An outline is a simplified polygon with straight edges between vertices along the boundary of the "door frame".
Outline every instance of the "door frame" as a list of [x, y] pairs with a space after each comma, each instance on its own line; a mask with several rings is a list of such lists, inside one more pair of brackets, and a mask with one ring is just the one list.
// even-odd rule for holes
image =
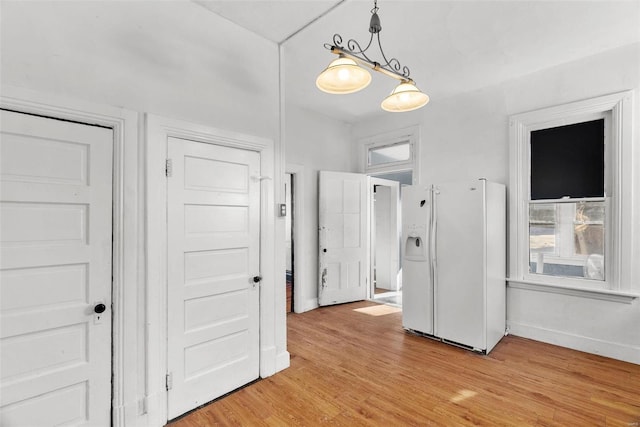
[[141, 251], [139, 247], [139, 230], [137, 173], [138, 163], [138, 117], [136, 113], [123, 109], [85, 102], [3, 84], [0, 107], [17, 112], [76, 122], [89, 125], [93, 124], [111, 128], [113, 133], [112, 200], [112, 231], [113, 235], [112, 250], [112, 343], [111, 366], [112, 375], [111, 402], [112, 426], [120, 426], [135, 423], [138, 413], [138, 403], [135, 397], [137, 388], [137, 329], [125, 325], [136, 324], [137, 284], [139, 277], [138, 259]]
[[305, 222], [304, 205], [304, 183], [305, 179], [304, 166], [297, 164], [287, 164], [285, 172], [292, 175], [294, 183], [291, 194], [293, 216], [294, 220], [292, 224], [293, 258], [294, 265], [293, 272], [293, 281], [296, 294], [293, 301], [293, 312], [297, 313], [301, 313], [307, 310], [309, 306], [317, 302], [317, 300], [312, 299], [311, 303], [304, 300], [302, 295], [305, 288], [304, 282], [304, 278], [307, 266], [306, 265], [307, 261], [303, 256], [304, 251], [303, 248], [307, 249], [309, 240], [306, 237], [304, 222]]
[[[153, 425], [164, 425], [168, 420], [167, 391], [165, 381], [167, 370], [167, 249], [167, 181], [165, 172], [168, 138], [172, 137], [260, 152], [261, 179], [260, 234], [260, 274], [263, 278], [260, 289], [259, 339], [260, 377], [271, 376], [282, 363], [276, 350], [275, 330], [278, 323], [277, 309], [283, 306], [276, 299], [275, 267], [276, 263], [274, 180], [274, 143], [270, 139], [243, 134], [149, 114], [145, 114], [144, 119], [146, 157], [147, 207], [146, 257], [148, 277], [147, 300], [149, 328], [148, 333], [148, 364], [147, 387], [149, 400], [148, 412], [154, 416], [149, 422]], [[286, 351], [284, 357], [288, 358]]]

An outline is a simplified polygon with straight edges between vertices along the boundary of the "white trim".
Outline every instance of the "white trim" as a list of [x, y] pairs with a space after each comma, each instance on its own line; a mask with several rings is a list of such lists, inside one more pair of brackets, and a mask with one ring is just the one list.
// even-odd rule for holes
[[[147, 161], [147, 264], [148, 278], [147, 307], [156, 309], [148, 315], [149, 326], [148, 337], [149, 352], [147, 357], [149, 378], [148, 389], [153, 399], [154, 420], [151, 425], [164, 425], [167, 420], [167, 396], [164, 380], [167, 369], [167, 312], [166, 289], [167, 285], [166, 262], [167, 251], [166, 202], [167, 183], [164, 171], [168, 138], [173, 137], [260, 152], [262, 176], [272, 178], [274, 173], [274, 142], [268, 139], [147, 114], [145, 118]], [[260, 295], [260, 377], [272, 376], [284, 363], [284, 359], [288, 357], [286, 351], [278, 357], [276, 349], [276, 330], [278, 317], [275, 312], [276, 282], [281, 276], [275, 274], [275, 224], [274, 179], [263, 179], [261, 189], [260, 272], [263, 278]]]
[[[515, 280], [527, 282], [540, 282], [551, 288], [558, 279], [551, 277], [542, 277], [531, 280], [525, 267], [525, 262], [528, 258], [528, 246], [524, 231], [528, 216], [525, 200], [528, 194], [528, 180], [524, 173], [528, 170], [527, 142], [531, 130], [571, 123], [577, 118], [581, 118], [596, 114], [611, 112], [611, 160], [615, 169], [607, 172], [613, 192], [611, 211], [613, 217], [607, 235], [610, 236], [609, 269], [612, 273], [607, 281], [612, 291], [630, 291], [633, 287], [632, 278], [639, 277], [640, 266], [634, 265], [633, 261], [639, 254], [634, 254], [634, 241], [639, 231], [633, 226], [633, 205], [638, 202], [633, 192], [633, 167], [638, 165], [638, 155], [634, 153], [632, 134], [633, 128], [632, 108], [634, 94], [632, 90], [553, 107], [510, 116], [510, 186], [512, 193], [509, 204], [510, 221], [509, 226], [509, 275]], [[580, 279], [575, 279], [572, 288], [581, 288]], [[588, 287], [584, 286], [584, 291], [591, 291]]]
[[541, 282], [536, 282], [528, 280], [521, 280], [507, 279], [508, 287], [512, 288], [561, 294], [601, 300], [631, 304], [635, 298], [640, 298], [640, 294], [635, 293], [615, 291], [603, 289], [587, 289], [580, 287], [565, 286], [557, 284], [552, 284]]
[[130, 325], [138, 325], [138, 282], [140, 271], [138, 262], [141, 257], [138, 200], [140, 189], [138, 178], [138, 115], [128, 110], [90, 103], [15, 87], [3, 85], [0, 105], [4, 108], [18, 111], [113, 128], [113, 202], [112, 331], [112, 425], [117, 426], [135, 424], [138, 416], [138, 396], [143, 393], [137, 390], [138, 378], [138, 328]]
[[[285, 49], [281, 42], [278, 46], [278, 105], [279, 119], [278, 134], [273, 147], [275, 160], [274, 165], [274, 197], [275, 203], [273, 211], [281, 204], [285, 202], [285, 193], [284, 188], [286, 163], [285, 159], [286, 119], [286, 96], [285, 92], [286, 82], [284, 68], [284, 57]], [[287, 349], [286, 304], [286, 281], [284, 286], [275, 286], [274, 307], [275, 312], [274, 321], [276, 353], [276, 361], [274, 373], [290, 366], [290, 355]], [[281, 285], [286, 277], [286, 261], [285, 254], [286, 248], [284, 236], [285, 232], [285, 218], [275, 215], [273, 250], [274, 263], [274, 277], [280, 277], [282, 281], [277, 281], [273, 284]]]
[[306, 235], [304, 201], [305, 189], [304, 185], [305, 179], [305, 169], [303, 165], [295, 164], [286, 164], [286, 173], [293, 175], [293, 190], [292, 194], [293, 208], [292, 236], [294, 256], [294, 303], [294, 313], [300, 313], [304, 312], [305, 304], [301, 297], [303, 289], [307, 289], [303, 279], [307, 264], [307, 260], [302, 254], [310, 252], [308, 245], [309, 240]]
[[318, 298], [309, 298], [303, 301], [302, 311], [300, 312], [304, 312], [313, 310], [320, 307], [319, 306]]
[[596, 339], [580, 335], [572, 334], [562, 331], [543, 328], [536, 326], [523, 323], [510, 321], [508, 325], [509, 334], [547, 343], [616, 359], [636, 364], [640, 364], [640, 347], [626, 345], [614, 342]]

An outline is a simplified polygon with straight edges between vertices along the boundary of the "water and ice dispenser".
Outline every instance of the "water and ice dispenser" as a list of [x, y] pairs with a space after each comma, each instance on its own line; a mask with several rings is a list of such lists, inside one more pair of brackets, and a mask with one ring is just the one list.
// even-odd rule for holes
[[426, 224], [417, 224], [413, 223], [408, 225], [406, 228], [404, 252], [404, 258], [413, 261], [426, 261], [427, 256], [426, 228]]
[[429, 229], [431, 210], [431, 191], [430, 187], [424, 186], [408, 186], [403, 188], [402, 200], [403, 248], [403, 259], [411, 261], [424, 262], [428, 261], [429, 233]]

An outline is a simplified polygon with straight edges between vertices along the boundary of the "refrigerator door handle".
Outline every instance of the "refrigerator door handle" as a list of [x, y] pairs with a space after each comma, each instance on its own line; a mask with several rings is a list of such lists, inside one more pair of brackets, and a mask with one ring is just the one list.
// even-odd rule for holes
[[437, 266], [437, 247], [436, 243], [437, 231], [437, 196], [439, 192], [435, 186], [432, 190], [432, 208], [430, 230], [430, 251], [432, 270], [434, 273]]
[[440, 193], [434, 185], [431, 190], [431, 214], [430, 219], [429, 242], [430, 261], [431, 271], [431, 282], [433, 287], [432, 296], [433, 299], [432, 304], [433, 309], [432, 312], [432, 316], [433, 334], [438, 336], [437, 319], [437, 253], [436, 239], [437, 233], [437, 195]]

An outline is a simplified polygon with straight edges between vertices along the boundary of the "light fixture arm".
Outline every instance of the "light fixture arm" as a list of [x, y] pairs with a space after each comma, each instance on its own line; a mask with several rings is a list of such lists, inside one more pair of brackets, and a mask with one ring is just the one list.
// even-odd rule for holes
[[[409, 78], [410, 72], [408, 67], [404, 66], [395, 58], [387, 59], [382, 47], [380, 39], [380, 33], [382, 29], [378, 13], [377, 0], [374, 0], [374, 7], [371, 11], [372, 15], [370, 22], [369, 29], [371, 36], [369, 42], [363, 50], [359, 43], [353, 39], [348, 39], [346, 48], [342, 45], [343, 41], [341, 34], [334, 34], [333, 39], [333, 44], [325, 44], [324, 47], [332, 52], [332, 53], [345, 56], [384, 74], [394, 78], [403, 82], [414, 82]], [[377, 38], [378, 46], [385, 64], [382, 64], [369, 58], [366, 53], [373, 43], [374, 34]]]
[[[374, 0], [374, 7], [371, 11], [372, 15], [370, 20], [369, 31], [372, 35], [364, 50], [355, 39], [348, 39], [345, 48], [341, 34], [333, 34], [333, 44], [324, 44], [325, 48], [338, 56], [317, 76], [316, 85], [321, 91], [331, 94], [350, 94], [361, 90], [368, 86], [371, 81], [371, 75], [366, 69], [367, 67], [400, 81], [391, 93], [385, 98], [380, 105], [383, 110], [391, 112], [403, 112], [412, 111], [422, 107], [429, 102], [429, 96], [419, 90], [411, 78], [409, 68], [401, 65], [399, 61], [395, 58], [388, 59], [383, 51], [380, 39], [380, 33], [382, 29], [378, 13], [377, 0]], [[376, 36], [383, 63], [372, 60], [366, 53], [373, 44], [374, 36]]]
[[[402, 67], [402, 73], [399, 72], [400, 68], [400, 63], [394, 58], [391, 60], [398, 64], [397, 66], [398, 72], [389, 66], [389, 62], [384, 66], [377, 62], [371, 60], [365, 56], [361, 57], [352, 51], [344, 48], [338, 43], [335, 45], [331, 45], [325, 44], [325, 47], [333, 53], [339, 55], [352, 59], [361, 64], [365, 65], [374, 70], [403, 82], [414, 84], [416, 83], [409, 77], [409, 70], [407, 66]], [[334, 37], [334, 44], [336, 41], [336, 37], [340, 37], [338, 33]], [[348, 42], [356, 42], [353, 39]]]

